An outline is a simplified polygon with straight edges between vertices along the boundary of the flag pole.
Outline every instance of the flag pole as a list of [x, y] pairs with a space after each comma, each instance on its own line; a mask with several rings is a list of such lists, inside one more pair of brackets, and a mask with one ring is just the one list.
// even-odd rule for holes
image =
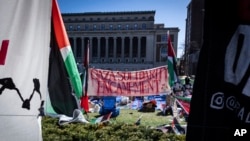
[[83, 91], [84, 93], [81, 99], [81, 106], [85, 113], [88, 113], [89, 112], [88, 97], [87, 93], [88, 89], [88, 76], [89, 60], [89, 47], [90, 43], [88, 39], [87, 48], [85, 49], [84, 47], [85, 52], [84, 50], [85, 57], [84, 55], [84, 66], [85, 70], [83, 82]]

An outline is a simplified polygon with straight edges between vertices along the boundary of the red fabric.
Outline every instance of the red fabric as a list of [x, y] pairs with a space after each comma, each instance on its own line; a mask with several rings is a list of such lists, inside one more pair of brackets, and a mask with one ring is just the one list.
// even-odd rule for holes
[[5, 63], [5, 61], [7, 53], [8, 48], [9, 40], [4, 40], [3, 39], [2, 44], [0, 48], [0, 65], [4, 65]]
[[168, 32], [167, 36], [168, 42], [168, 56], [170, 56], [174, 58], [176, 58], [176, 55], [172, 44], [171, 39], [169, 32]]
[[151, 100], [150, 102], [154, 105], [156, 106], [157, 104], [156, 100]]
[[87, 95], [83, 95], [81, 98], [81, 107], [86, 111], [84, 112], [89, 112], [89, 107], [88, 100], [88, 96]]
[[190, 108], [190, 103], [182, 100], [179, 100], [177, 101], [181, 104], [180, 105], [184, 110], [187, 114], [189, 114]]

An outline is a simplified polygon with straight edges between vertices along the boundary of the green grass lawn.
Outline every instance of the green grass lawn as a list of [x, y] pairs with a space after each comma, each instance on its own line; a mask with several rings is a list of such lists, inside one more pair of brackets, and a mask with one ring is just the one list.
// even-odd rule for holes
[[[141, 121], [141, 125], [146, 126], [156, 127], [162, 125], [171, 124], [172, 120], [173, 117], [170, 115], [167, 116], [162, 114], [161, 111], [157, 110], [154, 112], [139, 112], [138, 110], [128, 109], [120, 109], [120, 114], [116, 118], [112, 118], [110, 119], [111, 123], [125, 123], [129, 124], [134, 123], [138, 120], [140, 116], [142, 116]], [[97, 117], [95, 116], [99, 116], [99, 113], [88, 113], [89, 117], [89, 119], [93, 119]], [[186, 124], [186, 122], [184, 120], [184, 118], [180, 118], [180, 123], [182, 124]]]
[[[111, 118], [109, 123], [98, 124], [90, 123], [91, 124], [73, 123], [67, 124], [60, 126], [58, 123], [58, 119], [47, 116], [44, 117], [42, 121], [42, 125], [43, 140], [46, 141], [56, 140], [71, 141], [93, 141], [91, 140], [100, 141], [123, 141], [127, 140], [140, 141], [146, 141], [144, 140], [153, 141], [157, 140], [162, 141], [170, 140], [177, 141], [185, 141], [185, 134], [176, 135], [171, 132], [169, 133], [165, 133], [156, 128], [157, 127], [165, 125], [171, 125], [173, 117], [169, 115], [167, 116], [162, 115], [160, 111], [150, 112], [139, 112], [138, 110], [126, 109], [120, 109], [120, 114], [115, 118]], [[88, 113], [88, 119], [89, 121], [93, 120], [99, 116], [99, 113]], [[142, 116], [141, 121], [139, 126], [133, 124]], [[187, 124], [184, 122], [184, 118], [180, 118], [181, 124]]]

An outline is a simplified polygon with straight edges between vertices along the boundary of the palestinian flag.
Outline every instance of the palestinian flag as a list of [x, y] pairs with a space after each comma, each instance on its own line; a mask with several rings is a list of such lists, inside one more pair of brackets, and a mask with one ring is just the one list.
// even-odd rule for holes
[[188, 100], [187, 98], [177, 97], [176, 96], [176, 101], [180, 107], [184, 110], [187, 115], [189, 114], [190, 108], [190, 99]]
[[108, 113], [99, 117], [95, 119], [92, 119], [91, 123], [98, 124], [102, 123], [109, 122], [112, 114], [112, 112], [111, 112], [109, 113]]
[[177, 64], [176, 55], [174, 49], [172, 45], [171, 38], [168, 30], [167, 36], [168, 44], [168, 70], [170, 79], [169, 80], [169, 84], [171, 87], [175, 84], [174, 83], [178, 81], [177, 72], [177, 66], [176, 68]]
[[51, 23], [52, 21], [51, 36], [51, 50], [50, 55], [49, 76], [48, 81], [49, 93], [49, 97], [47, 106], [46, 110], [48, 114], [54, 113], [55, 114], [63, 114], [68, 116], [72, 116], [74, 110], [80, 108], [77, 101], [82, 95], [82, 83], [80, 77], [71, 47], [68, 38], [64, 25], [58, 5], [56, 0], [53, 0], [52, 9], [52, 18]]

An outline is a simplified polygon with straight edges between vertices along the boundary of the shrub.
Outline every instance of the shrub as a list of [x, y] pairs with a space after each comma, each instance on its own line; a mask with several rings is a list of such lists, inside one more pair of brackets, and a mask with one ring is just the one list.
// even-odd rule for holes
[[71, 123], [66, 125], [60, 126], [58, 124], [58, 119], [44, 116], [42, 122], [42, 132], [43, 140], [46, 141], [82, 141], [128, 141], [126, 140], [135, 141], [185, 141], [185, 135], [177, 135], [168, 133], [164, 133], [156, 130], [152, 128], [144, 126], [141, 125], [137, 126], [133, 124], [120, 123], [102, 124], [91, 124]]

